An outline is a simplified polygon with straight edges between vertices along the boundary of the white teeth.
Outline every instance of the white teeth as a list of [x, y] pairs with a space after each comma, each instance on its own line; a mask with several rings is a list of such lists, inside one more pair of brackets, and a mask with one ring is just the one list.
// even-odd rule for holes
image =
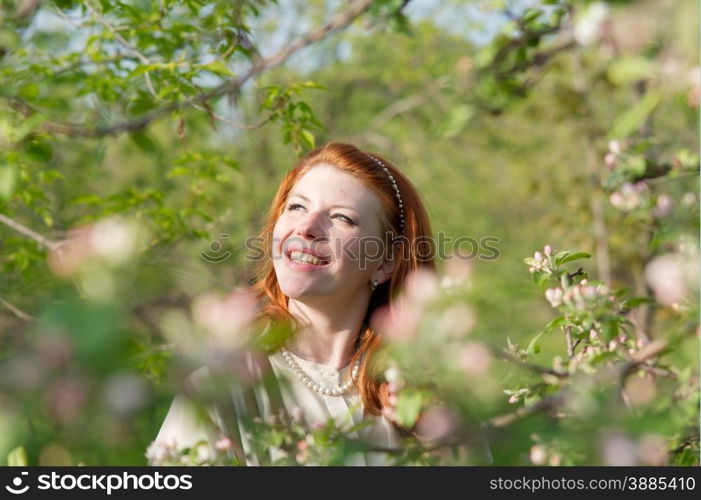
[[291, 260], [298, 262], [306, 263], [310, 263], [316, 265], [320, 265], [324, 264], [324, 262], [309, 254], [297, 251], [293, 251], [290, 255]]

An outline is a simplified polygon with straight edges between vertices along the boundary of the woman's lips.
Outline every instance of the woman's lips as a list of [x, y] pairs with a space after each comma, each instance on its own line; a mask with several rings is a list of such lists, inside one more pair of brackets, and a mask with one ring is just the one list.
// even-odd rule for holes
[[285, 252], [284, 257], [286, 264], [291, 268], [295, 270], [305, 271], [308, 270], [314, 270], [323, 268], [327, 266], [328, 262], [318, 265], [313, 264], [304, 262], [297, 262], [292, 260], [289, 254], [291, 252]]

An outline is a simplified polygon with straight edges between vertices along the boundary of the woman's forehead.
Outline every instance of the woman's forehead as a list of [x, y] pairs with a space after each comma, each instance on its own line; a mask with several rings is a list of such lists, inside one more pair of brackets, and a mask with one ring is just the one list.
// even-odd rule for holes
[[322, 201], [326, 200], [330, 202], [362, 205], [365, 209], [372, 207], [379, 210], [381, 206], [376, 194], [361, 181], [352, 175], [328, 164], [320, 164], [313, 167], [300, 178], [292, 189], [290, 196], [294, 194], [301, 195], [313, 201]]
[[383, 226], [383, 221], [385, 217], [380, 199], [374, 191], [360, 180], [351, 174], [343, 171], [332, 165], [323, 163], [314, 166], [300, 178], [290, 192], [289, 199], [296, 195], [313, 203], [317, 203], [322, 205], [338, 207], [344, 206], [356, 210], [361, 218], [361, 226], [363, 220], [376, 229]]

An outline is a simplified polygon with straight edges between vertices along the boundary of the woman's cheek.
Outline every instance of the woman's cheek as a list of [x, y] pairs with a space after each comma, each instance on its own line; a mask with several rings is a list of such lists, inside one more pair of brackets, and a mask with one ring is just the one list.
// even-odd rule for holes
[[360, 269], [360, 261], [362, 258], [361, 249], [357, 239], [355, 239], [350, 242], [347, 241], [340, 244], [341, 251], [340, 260], [350, 267], [354, 269]]

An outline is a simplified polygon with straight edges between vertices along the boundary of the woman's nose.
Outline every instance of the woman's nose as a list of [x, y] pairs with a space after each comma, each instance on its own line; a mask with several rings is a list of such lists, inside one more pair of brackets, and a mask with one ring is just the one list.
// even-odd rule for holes
[[314, 212], [309, 212], [300, 220], [298, 222], [296, 231], [300, 236], [309, 237], [313, 239], [321, 237], [324, 235], [324, 230], [321, 218], [321, 214]]

